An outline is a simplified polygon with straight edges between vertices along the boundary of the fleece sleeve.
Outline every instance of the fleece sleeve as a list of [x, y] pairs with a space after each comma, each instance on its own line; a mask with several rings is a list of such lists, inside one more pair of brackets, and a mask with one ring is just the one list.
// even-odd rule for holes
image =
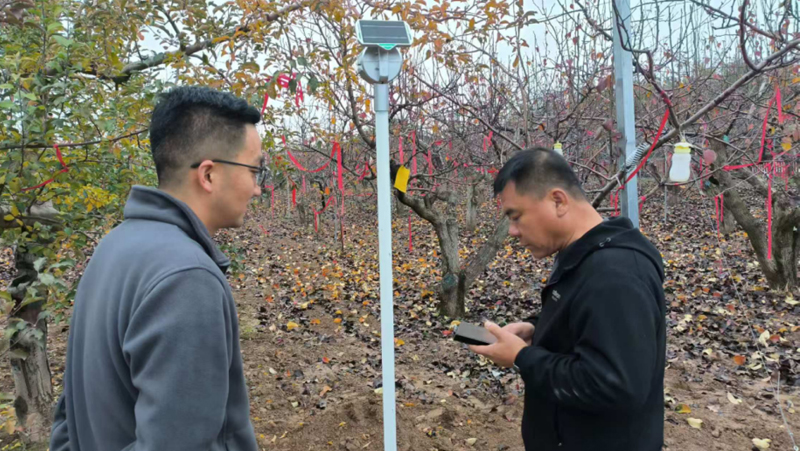
[[526, 389], [545, 395], [559, 404], [590, 412], [624, 411], [644, 404], [650, 391], [658, 355], [657, 344], [659, 310], [656, 298], [642, 281], [620, 270], [613, 274], [605, 274], [601, 277], [593, 277], [571, 307], [570, 329], [577, 340], [573, 352], [566, 354], [552, 352], [539, 346], [529, 346], [519, 353], [515, 362], [526, 384]]
[[133, 383], [139, 392], [135, 406], [136, 440], [125, 451], [182, 451], [209, 450], [224, 426], [232, 348], [231, 318], [225, 307], [225, 292], [221, 281], [206, 269], [188, 269], [169, 275], [154, 286], [133, 314], [124, 336], [123, 350], [130, 367]]
[[65, 396], [62, 393], [56, 405], [54, 419], [51, 431], [50, 445], [49, 447], [50, 451], [70, 451], [70, 447], [66, 414]]

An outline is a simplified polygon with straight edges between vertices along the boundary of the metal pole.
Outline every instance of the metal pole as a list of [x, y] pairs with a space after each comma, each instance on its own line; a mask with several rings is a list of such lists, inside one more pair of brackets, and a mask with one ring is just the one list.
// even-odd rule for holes
[[393, 290], [391, 201], [389, 131], [388, 117], [389, 107], [388, 84], [374, 84], [374, 101], [376, 132], [378, 200], [379, 250], [382, 362], [384, 437], [384, 451], [397, 451], [396, 439], [395, 363], [394, 350], [393, 309]]
[[[613, 0], [620, 17], [614, 16], [613, 50], [615, 73], [615, 97], [617, 130], [621, 137], [617, 144], [621, 148], [623, 157], [621, 164], [622, 169], [636, 155], [633, 86], [633, 73], [631, 53], [623, 49], [623, 41], [626, 47], [630, 48], [629, 38], [632, 33], [630, 17], [631, 16], [629, 0]], [[638, 201], [638, 177], [634, 177], [627, 184], [620, 198], [621, 213], [629, 218], [635, 227], [639, 228]], [[618, 26], [621, 20], [622, 27]]]

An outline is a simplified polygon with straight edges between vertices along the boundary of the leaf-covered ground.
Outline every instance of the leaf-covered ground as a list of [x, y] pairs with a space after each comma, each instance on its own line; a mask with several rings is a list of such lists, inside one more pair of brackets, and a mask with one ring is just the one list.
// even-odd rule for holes
[[[382, 450], [382, 426], [379, 287], [377, 228], [369, 201], [348, 207], [343, 252], [330, 218], [320, 224], [320, 235], [288, 218], [271, 218], [267, 211], [254, 212], [244, 229], [222, 232], [218, 238], [236, 257], [240, 274], [231, 279], [239, 310], [245, 370], [249, 382], [253, 421], [263, 450]], [[791, 293], [769, 291], [741, 232], [717, 238], [713, 200], [692, 193], [674, 201], [665, 224], [662, 202], [650, 201], [643, 208], [642, 229], [663, 253], [666, 266], [669, 337], [665, 408], [666, 450], [752, 449], [754, 439], [771, 439], [771, 449], [792, 449], [781, 414], [793, 431], [800, 431], [800, 422], [793, 406], [797, 403], [799, 310]], [[523, 450], [519, 429], [522, 410], [523, 382], [512, 372], [495, 367], [451, 340], [452, 319], [437, 316], [435, 291], [440, 279], [435, 233], [423, 222], [414, 220], [414, 250], [409, 253], [406, 213], [395, 214], [394, 241], [398, 440], [400, 450]], [[538, 289], [549, 270], [550, 261], [534, 262], [528, 252], [509, 241], [469, 293], [467, 321], [478, 322], [489, 318], [502, 324], [530, 316], [540, 306]], [[51, 327], [49, 351], [54, 380], [60, 390], [68, 328], [63, 324]], [[465, 257], [483, 241], [498, 213], [492, 201], [483, 205], [481, 225], [475, 234], [463, 234], [461, 242]], [[13, 386], [5, 359], [0, 390], [11, 391]]]

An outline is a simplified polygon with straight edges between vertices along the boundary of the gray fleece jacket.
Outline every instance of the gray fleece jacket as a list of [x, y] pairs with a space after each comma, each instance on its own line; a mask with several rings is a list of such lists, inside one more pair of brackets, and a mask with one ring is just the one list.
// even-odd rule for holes
[[230, 261], [218, 250], [204, 225], [186, 204], [157, 189], [136, 186], [132, 190], [124, 211], [125, 221], [103, 238], [94, 253], [78, 286], [70, 328], [63, 393], [57, 404], [50, 446], [50, 451], [258, 451], [255, 436], [249, 417], [249, 404], [240, 351], [236, 306], [224, 274]]

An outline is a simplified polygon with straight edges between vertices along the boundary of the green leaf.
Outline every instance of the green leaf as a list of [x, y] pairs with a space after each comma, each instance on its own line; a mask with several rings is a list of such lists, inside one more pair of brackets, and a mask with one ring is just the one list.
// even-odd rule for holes
[[34, 262], [34, 268], [37, 272], [41, 272], [42, 267], [43, 267], [46, 262], [46, 257], [41, 257]]
[[18, 309], [22, 309], [21, 308], [33, 303], [43, 300], [43, 298], [37, 297], [29, 297], [19, 304]]
[[39, 281], [43, 284], [47, 286], [51, 286], [55, 284], [56, 280], [54, 276], [48, 273], [41, 273], [38, 277]]
[[308, 66], [308, 62], [306, 58], [302, 57], [299, 57], [297, 60], [297, 64], [301, 66]]
[[60, 35], [54, 35], [53, 38], [56, 42], [64, 47], [68, 47], [72, 45], [74, 42], [73, 40], [66, 38]]
[[5, 84], [0, 84], [0, 89], [14, 89], [14, 85], [7, 83], [3, 83]]
[[12, 299], [11, 294], [4, 290], [0, 290], [0, 298], [10, 302]]
[[291, 80], [290, 79], [289, 86], [290, 92], [293, 94], [295, 94], [297, 89], [297, 80], [295, 79]]
[[313, 94], [314, 94], [319, 86], [319, 83], [316, 77], [312, 76], [309, 81], [309, 88]]
[[0, 102], [0, 109], [12, 109], [15, 105], [13, 101], [9, 100], [3, 100], [5, 101]]
[[49, 33], [53, 33], [57, 31], [63, 30], [63, 25], [59, 22], [51, 22], [47, 27], [47, 32]]

